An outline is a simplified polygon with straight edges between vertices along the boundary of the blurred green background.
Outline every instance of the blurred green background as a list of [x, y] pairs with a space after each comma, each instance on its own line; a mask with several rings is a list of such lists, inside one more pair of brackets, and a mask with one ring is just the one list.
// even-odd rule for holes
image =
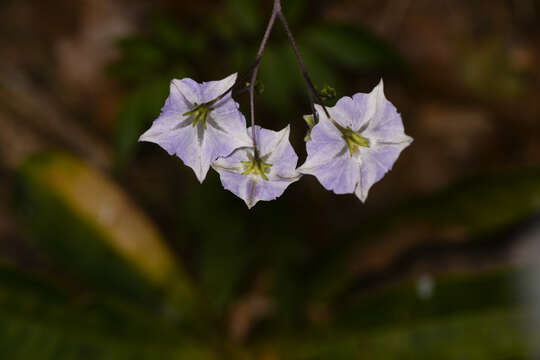
[[[374, 186], [365, 205], [353, 196], [338, 196], [324, 190], [314, 177], [304, 177], [275, 202], [260, 203], [250, 212], [241, 200], [224, 190], [213, 171], [201, 186], [190, 169], [155, 145], [136, 141], [157, 116], [167, 96], [170, 79], [188, 77], [204, 82], [246, 70], [253, 59], [271, 9], [271, 1], [74, 0], [0, 0], [0, 305], [0, 359], [296, 359], [538, 359], [540, 351], [540, 1], [531, 0], [495, 1], [428, 0], [282, 0], [285, 11], [317, 88], [335, 87], [338, 97], [371, 90], [383, 76], [386, 95], [401, 112], [407, 133], [415, 139], [384, 179]], [[276, 130], [292, 124], [292, 141], [302, 163], [306, 156], [303, 139], [307, 129], [301, 115], [309, 112], [308, 98], [292, 52], [280, 27], [276, 27], [262, 63], [260, 77], [265, 92], [256, 98], [258, 124]], [[237, 97], [245, 114], [248, 110], [246, 95]]]

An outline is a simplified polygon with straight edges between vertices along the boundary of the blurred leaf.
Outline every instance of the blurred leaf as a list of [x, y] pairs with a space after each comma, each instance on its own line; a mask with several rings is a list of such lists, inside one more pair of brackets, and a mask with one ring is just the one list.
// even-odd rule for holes
[[501, 269], [477, 275], [464, 273], [450, 274], [430, 278], [430, 288], [425, 295], [420, 294], [420, 279], [364, 296], [353, 304], [342, 308], [335, 322], [341, 327], [358, 330], [363, 328], [368, 329], [396, 324], [416, 322], [426, 319], [432, 319], [458, 313], [466, 313], [481, 312], [488, 309], [505, 308], [513, 308], [520, 305], [519, 290], [517, 286], [518, 280], [529, 269]]
[[[324, 250], [323, 263], [318, 264], [320, 271], [319, 275], [314, 277], [314, 285], [316, 289], [313, 294], [316, 298], [327, 299], [333, 298], [347, 289], [354, 280], [354, 276], [349, 269], [351, 261], [359, 262], [357, 249], [359, 245], [366, 246], [381, 244], [383, 235], [386, 240], [394, 238], [403, 239], [404, 234], [409, 234], [409, 246], [419, 246], [427, 243], [431, 245], [448, 243], [480, 241], [489, 241], [490, 236], [494, 236], [526, 220], [540, 209], [540, 173], [537, 169], [480, 176], [457, 183], [437, 193], [412, 199], [386, 213], [375, 217], [359, 225], [362, 230], [362, 238], [356, 233], [342, 234], [340, 238], [347, 239], [338, 247]], [[395, 251], [404, 252], [401, 245], [390, 247]], [[446, 235], [458, 233], [459, 237]]]
[[201, 54], [204, 50], [206, 43], [205, 34], [201, 32], [189, 31], [180, 26], [178, 22], [171, 18], [164, 16], [156, 16], [152, 22], [152, 36], [165, 54], [170, 56], [173, 53], [193, 57]]
[[234, 300], [238, 297], [243, 281], [250, 278], [247, 267], [253, 263], [256, 248], [249, 235], [243, 216], [249, 210], [232, 206], [231, 203], [239, 203], [239, 199], [231, 197], [230, 194], [222, 191], [217, 175], [213, 173], [209, 173], [204, 185], [192, 190], [182, 203], [181, 211], [184, 231], [189, 230], [189, 236], [199, 245], [200, 257], [198, 265], [200, 290], [206, 295], [205, 300], [212, 314], [218, 316], [225, 314]]
[[242, 33], [248, 34], [252, 34], [257, 33], [261, 26], [262, 22], [261, 16], [262, 12], [259, 6], [259, 2], [250, 0], [229, 0], [228, 5], [232, 11], [231, 19], [234, 19], [234, 24], [239, 28]]
[[107, 69], [109, 74], [123, 81], [131, 83], [139, 83], [145, 81], [152, 76], [155, 76], [156, 72], [163, 68], [167, 60], [167, 54], [162, 51], [157, 44], [153, 43], [149, 38], [142, 36], [135, 36], [123, 39], [117, 44], [122, 55], [120, 59], [110, 64]]
[[48, 153], [29, 158], [18, 171], [17, 202], [21, 217], [34, 242], [59, 265], [91, 282], [94, 287], [121, 294], [132, 296], [144, 301], [153, 299], [159, 289], [165, 289], [186, 300], [192, 297], [191, 289], [182, 270], [174, 260], [154, 225], [130, 200], [119, 188], [98, 172], [77, 159], [67, 155], [55, 153]]
[[526, 337], [523, 333], [522, 326], [529, 314], [517, 309], [483, 311], [483, 312], [444, 318], [419, 324], [394, 327], [387, 327], [368, 332], [336, 332], [326, 336], [314, 336], [308, 340], [303, 339], [294, 334], [288, 339], [272, 343], [268, 348], [273, 350], [267, 351], [267, 357], [273, 356], [280, 359], [296, 360], [319, 359], [332, 359], [341, 360], [369, 358], [370, 359], [401, 359], [408, 360], [429, 359], [452, 360], [468, 359], [485, 360], [526, 359], [531, 358]]
[[[268, 46], [262, 61], [260, 69], [260, 79], [265, 85], [264, 101], [275, 111], [282, 115], [289, 114], [295, 100], [295, 96], [299, 89], [303, 89], [300, 75], [293, 52], [286, 46]], [[282, 128], [285, 124], [285, 122], [279, 124], [275, 124], [276, 128]]]
[[453, 274], [433, 278], [432, 288], [428, 296], [420, 294], [418, 282], [403, 284], [365, 295], [352, 305], [339, 304], [339, 312], [333, 321], [299, 336], [297, 331], [284, 338], [283, 342], [272, 342], [271, 348], [280, 349], [282, 359], [346, 359], [357, 358], [392, 359], [461, 359], [465, 358], [480, 359], [498, 359], [521, 358], [529, 354], [529, 340], [535, 340], [535, 334], [528, 338], [524, 324], [532, 315], [522, 304], [521, 293], [517, 287], [518, 279], [530, 272], [531, 267], [495, 270], [481, 275]]
[[180, 69], [182, 74], [190, 61], [197, 61], [197, 57], [203, 52], [206, 46], [206, 38], [204, 33], [200, 32], [187, 31], [171, 19], [165, 16], [156, 16], [151, 20], [150, 31], [144, 34], [128, 37], [119, 41], [118, 46], [121, 54], [120, 58], [108, 66], [108, 71], [111, 75], [129, 83], [145, 86], [148, 81], [152, 82], [159, 78], [176, 76]]
[[308, 47], [302, 48], [301, 46], [300, 50], [307, 68], [315, 86], [320, 90], [326, 85], [330, 84], [334, 87], [338, 87], [343, 88], [344, 84], [341, 80], [338, 72], [332, 64], [319, 56], [312, 48]]
[[282, 4], [283, 11], [290, 25], [294, 28], [295, 24], [299, 22], [305, 18], [309, 11], [309, 7], [310, 3], [308, 0], [288, 0]]
[[154, 67], [163, 64], [165, 54], [161, 50], [159, 46], [150, 39], [140, 36], [135, 36], [133, 37], [124, 39], [120, 41], [119, 46], [120, 49], [130, 61], [140, 64], [141, 66]]
[[254, 250], [250, 245], [248, 236], [246, 236], [243, 224], [239, 221], [226, 221], [231, 219], [227, 217], [213, 224], [214, 231], [207, 233], [202, 247], [201, 264], [201, 286], [209, 296], [209, 305], [212, 311], [216, 314], [221, 315], [225, 313], [234, 300], [239, 294], [239, 286], [241, 282], [246, 276], [248, 265], [252, 263]]
[[[418, 197], [407, 202], [381, 221], [397, 226], [401, 224], [409, 224], [414, 221], [431, 223], [434, 228], [441, 229], [462, 226], [466, 227], [468, 235], [475, 236], [494, 234], [507, 227], [525, 220], [536, 212], [540, 207], [540, 171], [536, 169], [486, 174], [467, 179], [431, 195]], [[379, 230], [374, 227], [375, 232], [384, 229], [377, 226]]]
[[300, 43], [310, 47], [315, 51], [323, 58], [332, 63], [336, 63], [352, 70], [361, 70], [377, 68], [391, 67], [395, 69], [401, 69], [404, 65], [404, 61], [394, 49], [382, 40], [369, 33], [365, 30], [358, 27], [346, 25], [337, 25], [318, 26], [306, 31], [306, 33], [302, 35]]
[[159, 116], [161, 107], [163, 106], [167, 97], [169, 89], [169, 81], [160, 79], [154, 79], [153, 81], [133, 91], [127, 98], [117, 118], [115, 133], [118, 165], [122, 166], [128, 163], [132, 157], [139, 138], [155, 119]]
[[253, 62], [257, 49], [254, 45], [249, 47], [238, 43], [231, 43], [230, 46], [229, 60], [230, 62], [231, 68], [239, 70], [239, 75], [246, 71], [250, 66]]
[[0, 265], [0, 353], [6, 359], [103, 359], [215, 359], [211, 349], [202, 347], [198, 341], [188, 338], [181, 334], [169, 323], [141, 310], [122, 303], [93, 303], [86, 301], [77, 301], [47, 284], [11, 268]]
[[[304, 113], [310, 113], [309, 100], [305, 83], [298, 65], [293, 51], [287, 43], [279, 46], [270, 46], [267, 48], [261, 64], [260, 76], [261, 80], [265, 85], [265, 93], [263, 99], [273, 111], [277, 111], [284, 116], [290, 116], [290, 113], [298, 101], [299, 96], [305, 108]], [[315, 85], [322, 88], [326, 83], [331, 83], [337, 86], [341, 84], [338, 73], [330, 64], [323, 59], [310, 47], [300, 49], [306, 66]], [[302, 114], [297, 114], [299, 120]], [[280, 72], [275, 70], [280, 68]]]
[[461, 53], [460, 63], [457, 67], [457, 75], [463, 84], [470, 89], [476, 94], [484, 98], [491, 99], [501, 99], [508, 100], [520, 98], [524, 96], [530, 83], [528, 74], [512, 67], [509, 52], [506, 45], [501, 41], [494, 39], [481, 44], [468, 45], [462, 49]]

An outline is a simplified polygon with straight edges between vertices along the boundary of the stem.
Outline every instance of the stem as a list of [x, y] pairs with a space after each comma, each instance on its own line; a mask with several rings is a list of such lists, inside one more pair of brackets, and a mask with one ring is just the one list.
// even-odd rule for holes
[[[210, 106], [218, 102], [222, 99], [228, 94], [234, 90], [234, 88], [238, 86], [238, 84], [242, 83], [244, 79], [248, 77], [248, 76], [259, 63], [260, 63], [261, 59], [260, 58], [255, 60], [243, 74], [238, 78], [237, 79], [235, 83], [223, 93], [214, 99], [206, 103], [200, 105], [196, 108], [194, 110], [204, 106]], [[240, 89], [238, 93], [244, 93], [242, 92], [249, 90], [249, 85], [248, 87]]]
[[244, 87], [243, 87], [237, 90], [234, 90], [233, 93], [233, 97], [236, 97], [244, 94], [245, 93], [249, 91], [250, 87], [249, 85]]
[[294, 52], [296, 57], [304, 79], [307, 87], [308, 93], [310, 99], [310, 103], [314, 116], [318, 118], [317, 112], [316, 112], [314, 104], [314, 96], [321, 105], [327, 117], [331, 120], [331, 117], [327, 109], [319, 95], [307, 71], [306, 67], [296, 44], [296, 42], [285, 17], [280, 7], [278, 14], [278, 16], [284, 28]]
[[[256, 56], [255, 60], [246, 73], [240, 78], [242, 79], [252, 71], [251, 80], [249, 84], [250, 104], [250, 112], [254, 153], [255, 160], [259, 161], [259, 152], [257, 142], [255, 127], [255, 103], [254, 99], [255, 85], [261, 61], [269, 38], [278, 16], [284, 28], [297, 60], [307, 87], [311, 110], [316, 119], [318, 119], [318, 114], [315, 108], [315, 97], [321, 105], [327, 117], [331, 122], [335, 123], [329, 113], [313, 83], [307, 71], [306, 67], [296, 44], [295, 40], [288, 23], [282, 11], [281, 0], [274, 0], [272, 13]], [[239, 84], [238, 79], [229, 89], [215, 99], [207, 103], [199, 106], [212, 105], [219, 101], [228, 94]], [[246, 91], [241, 89], [240, 92]]]
[[274, 0], [273, 10], [262, 41], [258, 50], [254, 64], [252, 76], [251, 78], [249, 91], [250, 95], [250, 110], [252, 133], [252, 137], [254, 148], [254, 152], [255, 160], [258, 161], [259, 159], [259, 153], [257, 143], [255, 128], [255, 121], [254, 98], [255, 83], [257, 78], [258, 73], [262, 57], [264, 53], [268, 39], [273, 28], [277, 16], [281, 11], [281, 4], [280, 0]]

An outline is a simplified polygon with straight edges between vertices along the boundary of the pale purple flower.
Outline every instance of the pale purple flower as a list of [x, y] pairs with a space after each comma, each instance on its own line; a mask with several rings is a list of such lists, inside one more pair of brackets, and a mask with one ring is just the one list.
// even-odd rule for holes
[[237, 148], [251, 145], [251, 139], [246, 133], [245, 119], [238, 109], [238, 105], [229, 93], [220, 100], [210, 105], [204, 105], [214, 100], [223, 94], [236, 82], [237, 74], [233, 74], [223, 80], [207, 82], [200, 84], [191, 79], [173, 80], [170, 86], [170, 94], [159, 116], [153, 123], [150, 129], [141, 136], [139, 141], [146, 141], [158, 144], [171, 155], [175, 154], [188, 166], [194, 170], [198, 180], [202, 183], [213, 161], [222, 156], [227, 156]]
[[328, 109], [332, 120], [326, 116], [321, 106], [316, 105], [316, 110], [319, 116], [319, 122], [312, 129], [310, 135], [311, 139], [307, 143], [308, 160], [297, 170], [301, 173], [314, 175], [325, 188], [337, 194], [355, 193], [358, 198], [365, 201], [372, 185], [379, 181], [392, 167], [401, 152], [412, 142], [412, 138], [405, 134], [401, 118], [396, 109], [384, 96], [382, 79], [370, 94], [356, 93], [352, 98], [346, 97], [341, 98], [334, 107]]
[[[301, 176], [296, 170], [298, 158], [289, 141], [289, 126], [278, 132], [265, 129], [255, 126], [255, 132], [259, 153], [259, 159], [255, 159], [254, 146], [239, 148], [228, 157], [220, 158], [211, 165], [219, 174], [224, 188], [232, 192], [244, 200], [248, 207], [252, 208], [258, 201], [268, 201], [273, 200], [282, 195], [286, 188], [292, 183], [298, 180]], [[251, 135], [251, 127], [247, 131]]]

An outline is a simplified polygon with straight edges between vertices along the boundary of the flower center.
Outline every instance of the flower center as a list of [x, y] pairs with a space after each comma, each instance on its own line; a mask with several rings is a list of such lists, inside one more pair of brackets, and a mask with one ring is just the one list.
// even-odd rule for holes
[[195, 104], [195, 108], [192, 110], [183, 114], [183, 116], [192, 116], [193, 120], [193, 124], [192, 122], [193, 127], [197, 126], [197, 125], [200, 121], [206, 130], [206, 123], [207, 117], [209, 113], [212, 109], [208, 106], [203, 104], [199, 106], [196, 102]]
[[359, 147], [365, 147], [370, 148], [370, 140], [360, 135], [359, 133], [355, 132], [349, 128], [347, 128], [342, 130], [342, 137], [345, 141], [348, 147], [351, 156], [358, 151]]
[[247, 175], [252, 174], [260, 176], [265, 180], [268, 181], [269, 179], [266, 174], [272, 166], [272, 164], [267, 163], [260, 159], [256, 159], [252, 156], [248, 155], [249, 161], [242, 161], [241, 163], [244, 167], [244, 171], [241, 175]]

